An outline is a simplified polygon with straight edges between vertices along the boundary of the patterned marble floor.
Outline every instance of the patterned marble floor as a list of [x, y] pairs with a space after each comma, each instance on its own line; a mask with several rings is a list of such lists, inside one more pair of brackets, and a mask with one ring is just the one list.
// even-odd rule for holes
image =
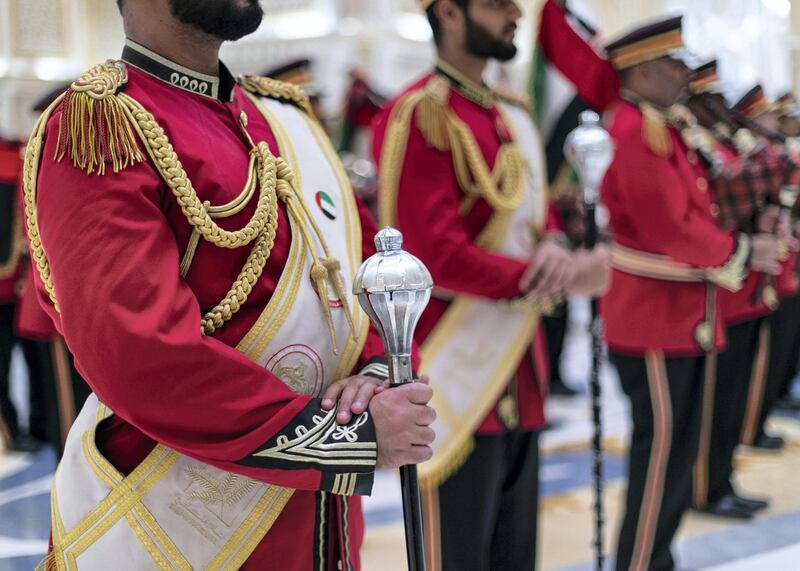
[[[744, 491], [770, 497], [772, 504], [771, 510], [745, 524], [718, 520], [694, 513], [689, 514], [681, 529], [678, 552], [682, 567], [712, 571], [800, 571], [800, 485], [796, 476], [800, 471], [800, 415], [772, 418], [772, 429], [786, 437], [789, 443], [786, 451], [779, 455], [760, 454], [743, 449], [737, 460], [739, 485]], [[548, 406], [548, 416], [554, 427], [543, 436], [543, 460], [540, 482], [543, 498], [541, 510], [540, 567], [545, 571], [591, 571], [591, 506], [588, 397], [580, 396], [570, 400], [552, 399]], [[0, 571], [30, 571], [42, 557], [47, 545], [49, 492], [54, 462], [53, 452], [46, 450], [34, 454], [0, 453]], [[398, 483], [394, 473], [378, 474], [374, 495], [364, 501], [368, 529], [363, 553], [364, 571], [402, 571], [405, 567], [403, 535]], [[606, 545], [610, 548], [618, 521], [618, 508], [623, 487], [624, 445], [628, 432], [626, 403], [620, 394], [612, 369], [603, 370], [606, 462], [605, 504], [608, 508]], [[584, 306], [577, 306], [573, 314], [578, 325], [568, 337], [564, 370], [565, 378], [575, 386], [581, 386], [588, 370], [588, 341], [579, 326], [586, 318]], [[25, 396], [17, 387], [16, 398], [22, 400]]]

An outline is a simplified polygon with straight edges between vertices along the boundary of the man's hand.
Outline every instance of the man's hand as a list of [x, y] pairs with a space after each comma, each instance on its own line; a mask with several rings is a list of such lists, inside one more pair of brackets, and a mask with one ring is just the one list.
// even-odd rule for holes
[[346, 425], [351, 421], [353, 415], [358, 415], [366, 411], [373, 396], [388, 388], [388, 382], [368, 376], [359, 376], [342, 379], [331, 384], [324, 393], [321, 404], [323, 409], [330, 410], [336, 406], [337, 410], [336, 419], [339, 424]]
[[529, 297], [533, 299], [549, 299], [561, 293], [571, 284], [575, 274], [575, 269], [572, 255], [566, 248], [552, 241], [546, 241], [537, 247], [532, 261], [524, 273], [520, 281], [519, 288]]
[[414, 382], [384, 390], [375, 395], [370, 404], [370, 410], [376, 431], [378, 453], [377, 468], [395, 469], [401, 466], [421, 463], [430, 459], [433, 454], [431, 446], [436, 435], [430, 426], [436, 418], [436, 413], [428, 404], [434, 394], [426, 382]]
[[574, 261], [576, 270], [574, 280], [567, 286], [567, 293], [574, 295], [592, 297], [600, 297], [609, 287], [611, 274], [608, 248], [604, 244], [600, 244], [591, 250], [580, 249], [574, 255]]
[[774, 275], [780, 274], [781, 268], [779, 262], [779, 254], [778, 239], [774, 234], [757, 234], [752, 237], [752, 250], [750, 262], [750, 267], [755, 270]]

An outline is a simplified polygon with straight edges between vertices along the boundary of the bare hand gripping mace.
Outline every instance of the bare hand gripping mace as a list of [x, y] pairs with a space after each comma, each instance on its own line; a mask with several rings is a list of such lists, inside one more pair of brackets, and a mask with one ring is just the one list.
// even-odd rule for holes
[[[414, 331], [419, 319], [429, 300], [433, 283], [430, 273], [420, 260], [402, 249], [403, 236], [398, 230], [386, 227], [375, 236], [377, 252], [363, 263], [356, 276], [353, 291], [362, 307], [380, 334], [389, 362], [390, 385], [395, 386], [413, 382], [411, 354]], [[425, 565], [421, 506], [416, 465], [400, 467], [401, 488], [408, 564], [409, 571], [425, 571]]]
[[[596, 217], [596, 209], [600, 186], [613, 157], [614, 151], [613, 143], [609, 135], [600, 125], [600, 117], [592, 111], [585, 111], [580, 116], [579, 126], [569, 134], [565, 144], [565, 155], [577, 173], [583, 188], [583, 196], [586, 220], [586, 248], [592, 248], [597, 244], [598, 232]], [[592, 447], [593, 453], [593, 468], [595, 495], [595, 539], [594, 544], [595, 550], [596, 570], [602, 571], [604, 563], [603, 536], [603, 478], [601, 396], [601, 388], [599, 375], [602, 356], [602, 323], [598, 309], [598, 300], [594, 298], [591, 302], [592, 313], [591, 330], [592, 341], [591, 398], [593, 429]]]

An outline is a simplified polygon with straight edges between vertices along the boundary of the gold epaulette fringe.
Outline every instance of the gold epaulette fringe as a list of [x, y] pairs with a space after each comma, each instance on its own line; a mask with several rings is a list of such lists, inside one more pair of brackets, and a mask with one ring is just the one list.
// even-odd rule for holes
[[447, 114], [450, 86], [449, 81], [435, 74], [428, 82], [423, 89], [424, 94], [416, 106], [416, 124], [428, 143], [437, 150], [446, 151], [450, 149]]
[[250, 75], [238, 76], [237, 82], [240, 86], [247, 91], [256, 95], [290, 102], [295, 104], [310, 116], [314, 116], [308, 96], [302, 88], [296, 85], [266, 77]]
[[103, 175], [109, 163], [115, 173], [144, 160], [132, 127], [131, 118], [120, 101], [117, 93], [127, 82], [127, 69], [122, 61], [109, 60], [93, 67], [74, 81], [64, 96], [62, 111], [59, 123], [58, 139], [55, 160], [60, 162], [67, 155], [74, 165], [90, 174]]
[[446, 463], [434, 472], [429, 473], [424, 469], [420, 471], [418, 476], [420, 488], [426, 490], [440, 486], [456, 472], [462, 467], [474, 449], [475, 443], [474, 437], [470, 436], [452, 453]]
[[662, 113], [647, 103], [640, 103], [640, 108], [643, 115], [643, 136], [645, 141], [657, 155], [665, 157], [671, 156], [673, 149], [672, 143], [666, 121]]
[[494, 87], [493, 92], [496, 98], [501, 101], [520, 108], [530, 113], [531, 107], [530, 99], [524, 95], [507, 90], [501, 87]]

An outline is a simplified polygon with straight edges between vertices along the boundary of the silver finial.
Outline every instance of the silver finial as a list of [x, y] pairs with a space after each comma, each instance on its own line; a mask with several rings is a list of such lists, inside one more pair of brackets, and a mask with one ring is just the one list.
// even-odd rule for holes
[[395, 229], [390, 227], [386, 227], [375, 235], [374, 242], [378, 252], [385, 252], [402, 251], [403, 237], [402, 233]]
[[416, 325], [429, 300], [433, 283], [429, 272], [421, 261], [402, 249], [402, 233], [388, 226], [376, 235], [375, 242], [378, 251], [363, 263], [356, 275], [353, 292], [358, 298], [360, 304], [378, 330], [383, 340], [389, 362], [391, 384], [401, 384], [412, 380], [411, 361], [411, 349]]
[[588, 203], [596, 204], [599, 187], [614, 156], [614, 145], [608, 132], [602, 128], [598, 114], [592, 111], [585, 111], [580, 115], [579, 126], [570, 133], [565, 143], [564, 151], [567, 158], [580, 178], [584, 191], [584, 200]]

